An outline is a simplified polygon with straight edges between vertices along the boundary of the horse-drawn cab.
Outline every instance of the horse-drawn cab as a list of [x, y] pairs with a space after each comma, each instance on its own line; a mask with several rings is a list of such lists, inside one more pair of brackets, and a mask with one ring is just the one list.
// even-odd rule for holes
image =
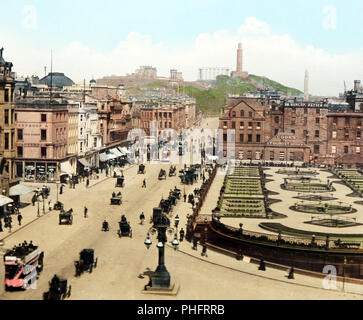
[[71, 286], [67, 286], [67, 280], [61, 279], [59, 278], [55, 275], [49, 283], [49, 291], [43, 293], [43, 300], [64, 300], [65, 298], [69, 298], [71, 295]]
[[139, 167], [138, 174], [145, 174], [146, 173], [145, 169], [145, 165], [144, 164], [140, 164]]
[[76, 277], [80, 276], [83, 272], [87, 271], [91, 273], [92, 273], [93, 269], [97, 267], [98, 258], [95, 259], [94, 254], [94, 250], [92, 249], [85, 249], [80, 252], [80, 259], [79, 261], [75, 261]]
[[176, 188], [175, 186], [174, 190], [173, 190], [169, 193], [171, 193], [171, 195], [175, 196], [179, 201], [181, 198], [181, 190]]
[[122, 203], [122, 195], [120, 191], [117, 195], [114, 192], [112, 195], [110, 202], [111, 205], [121, 205]]
[[64, 212], [66, 211], [61, 211], [61, 213], [59, 215], [59, 225], [65, 224], [70, 225], [74, 224], [73, 223], [73, 209], [68, 210], [70, 211]]
[[124, 187], [124, 183], [125, 179], [124, 176], [120, 176], [122, 177], [117, 177], [116, 186], [116, 187], [120, 187], [122, 188]]
[[169, 172], [169, 177], [173, 177], [176, 176], [177, 172], [177, 170], [176, 166], [171, 166]]
[[159, 173], [158, 179], [161, 180], [166, 180], [167, 173], [166, 172], [164, 169], [161, 169]]
[[120, 238], [123, 237], [128, 237], [132, 238], [132, 230], [129, 223], [124, 215], [123, 215], [120, 222], [119, 223], [119, 227], [118, 234]]
[[172, 210], [172, 201], [169, 199], [166, 200], [162, 199], [159, 206], [162, 210], [162, 212], [167, 213], [167, 214], [171, 212]]
[[61, 202], [59, 201], [55, 203], [54, 206], [54, 210], [62, 211], [64, 208], [64, 204]]

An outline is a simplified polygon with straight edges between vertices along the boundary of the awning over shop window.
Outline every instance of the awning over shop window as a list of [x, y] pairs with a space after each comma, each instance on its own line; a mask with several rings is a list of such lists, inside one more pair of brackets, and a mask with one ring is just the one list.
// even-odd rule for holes
[[4, 206], [6, 205], [15, 202], [12, 199], [2, 195], [0, 195], [0, 206]]
[[66, 174], [73, 175], [74, 173], [74, 171], [72, 167], [68, 161], [66, 162], [61, 163], [61, 172], [62, 174]]
[[84, 158], [78, 159], [78, 161], [85, 167], [91, 167], [90, 163]]
[[117, 157], [121, 157], [124, 155], [116, 148], [114, 148], [110, 150], [112, 154], [113, 154]]
[[28, 194], [32, 192], [32, 190], [25, 186], [20, 184], [11, 187], [9, 192], [10, 196], [19, 196]]

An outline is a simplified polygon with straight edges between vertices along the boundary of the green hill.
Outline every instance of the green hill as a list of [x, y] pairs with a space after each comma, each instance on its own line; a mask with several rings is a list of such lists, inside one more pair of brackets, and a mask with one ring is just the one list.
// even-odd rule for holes
[[256, 82], [260, 85], [265, 87], [269, 87], [271, 89], [277, 90], [282, 92], [287, 95], [294, 96], [298, 96], [304, 94], [301, 91], [293, 88], [287, 87], [275, 81], [269, 79], [265, 77], [262, 77], [254, 75], [249, 75], [249, 79]]

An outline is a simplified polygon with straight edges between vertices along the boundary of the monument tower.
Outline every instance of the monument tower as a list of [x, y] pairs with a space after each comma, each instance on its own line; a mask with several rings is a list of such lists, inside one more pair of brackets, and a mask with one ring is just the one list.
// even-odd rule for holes
[[242, 43], [240, 43], [238, 44], [237, 55], [237, 67], [235, 72], [232, 72], [231, 76], [234, 78], [239, 78], [248, 79], [248, 73], [243, 71], [243, 52]]
[[309, 101], [309, 74], [307, 69], [305, 72], [304, 89], [304, 95], [305, 101]]

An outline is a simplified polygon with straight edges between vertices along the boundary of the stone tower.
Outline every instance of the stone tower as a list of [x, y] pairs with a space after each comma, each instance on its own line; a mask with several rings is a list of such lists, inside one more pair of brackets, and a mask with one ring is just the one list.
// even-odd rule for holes
[[243, 64], [242, 66], [243, 60], [242, 62], [243, 56], [242, 42], [238, 44], [237, 57], [237, 73], [241, 73], [243, 69]]
[[309, 95], [309, 74], [307, 69], [305, 72], [304, 89], [304, 97], [305, 101], [309, 101], [310, 96]]

